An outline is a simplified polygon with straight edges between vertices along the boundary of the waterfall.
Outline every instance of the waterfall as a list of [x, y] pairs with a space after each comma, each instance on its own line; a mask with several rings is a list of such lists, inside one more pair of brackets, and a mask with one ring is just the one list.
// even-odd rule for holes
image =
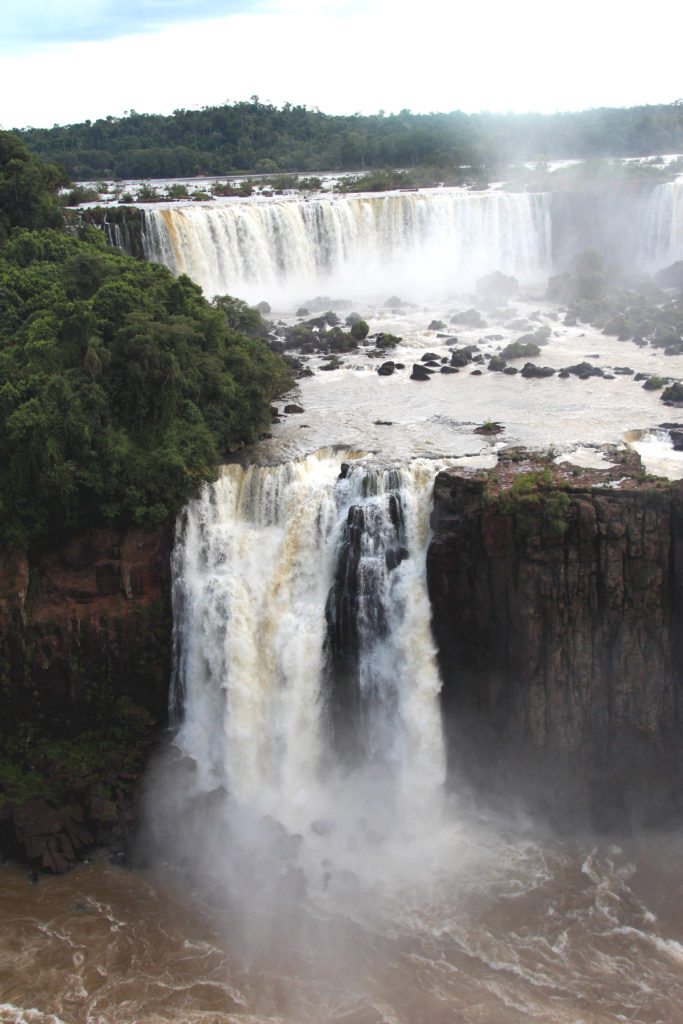
[[480, 275], [497, 269], [527, 281], [545, 278], [550, 271], [551, 249], [550, 196], [445, 189], [425, 192], [310, 198], [231, 200], [205, 205], [182, 205], [144, 210], [143, 247], [147, 258], [167, 265], [175, 274], [186, 273], [201, 285], [207, 295], [232, 293], [252, 301], [299, 302], [328, 288], [355, 297], [405, 289], [410, 295], [428, 295], [471, 287]]
[[646, 209], [641, 256], [641, 262], [647, 268], [653, 270], [659, 269], [679, 260], [683, 260], [683, 181], [657, 185], [651, 195]]
[[178, 525], [173, 564], [176, 664], [171, 707], [183, 709], [177, 745], [197, 763], [200, 790], [224, 786], [233, 799], [283, 823], [289, 829], [304, 832], [312, 817], [332, 814], [331, 779], [370, 778], [387, 780], [394, 807], [424, 809], [439, 800], [445, 769], [438, 694], [440, 686], [431, 631], [425, 569], [433, 479], [440, 466], [425, 458], [399, 468], [382, 466], [356, 454], [326, 450], [281, 466], [224, 466], [220, 478], [187, 507]]

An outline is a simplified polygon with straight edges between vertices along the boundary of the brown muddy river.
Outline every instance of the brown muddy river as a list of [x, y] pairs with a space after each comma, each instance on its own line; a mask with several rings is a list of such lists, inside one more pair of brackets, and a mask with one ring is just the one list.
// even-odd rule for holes
[[360, 1024], [610, 1024], [678, 1024], [683, 1018], [683, 836], [672, 834], [598, 843], [514, 835], [497, 823], [459, 823], [438, 839], [436, 857], [408, 883], [377, 879], [367, 884], [343, 879], [267, 911], [256, 899], [251, 913], [219, 911], [203, 902], [170, 873], [136, 873], [101, 863], [86, 864], [64, 878], [45, 877], [33, 886], [20, 867], [4, 867], [0, 874], [0, 1021], [36, 1024]]

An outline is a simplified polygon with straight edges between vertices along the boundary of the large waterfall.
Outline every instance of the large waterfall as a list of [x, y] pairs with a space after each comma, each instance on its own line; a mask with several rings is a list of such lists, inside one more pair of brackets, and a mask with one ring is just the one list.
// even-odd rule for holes
[[[178, 529], [174, 563], [177, 660], [172, 700], [184, 717], [176, 743], [196, 762], [201, 793], [224, 786], [233, 800], [259, 814], [272, 816], [295, 832], [305, 833], [314, 819], [339, 815], [332, 792], [342, 784], [348, 811], [352, 787], [363, 787], [364, 814], [391, 814], [394, 825], [403, 812], [425, 814], [438, 807], [445, 770], [438, 694], [440, 686], [431, 632], [425, 568], [431, 489], [437, 467], [432, 460], [419, 460], [403, 468], [382, 467], [368, 459], [326, 450], [297, 461], [273, 467], [232, 465], [187, 508]], [[372, 812], [370, 790], [381, 793], [380, 806]]]
[[352, 298], [404, 289], [410, 296], [424, 296], [471, 287], [481, 274], [498, 269], [527, 281], [542, 279], [550, 273], [551, 247], [550, 198], [544, 194], [515, 194], [495, 191], [472, 193], [458, 188], [420, 192], [314, 198], [251, 199], [147, 209], [144, 216], [143, 245], [146, 257], [169, 266], [176, 273], [186, 273], [201, 285], [207, 295], [231, 293], [255, 302], [264, 298], [277, 303], [298, 303], [326, 289]]
[[653, 191], [646, 210], [641, 258], [643, 265], [649, 269], [655, 270], [679, 260], [683, 260], [683, 181], [658, 185]]

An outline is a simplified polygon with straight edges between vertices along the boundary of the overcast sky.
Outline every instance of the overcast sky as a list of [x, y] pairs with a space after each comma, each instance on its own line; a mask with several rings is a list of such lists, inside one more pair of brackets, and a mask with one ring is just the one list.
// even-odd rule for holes
[[303, 104], [333, 113], [453, 110], [573, 110], [599, 106], [670, 102], [683, 96], [680, 50], [683, 25], [683, 6], [671, 0], [634, 5], [625, 0], [573, 0], [560, 5], [549, 0], [344, 0], [188, 0], [4, 0], [0, 33], [0, 126], [5, 128], [72, 123], [129, 111], [168, 113], [179, 107], [194, 108], [258, 96], [263, 102]]

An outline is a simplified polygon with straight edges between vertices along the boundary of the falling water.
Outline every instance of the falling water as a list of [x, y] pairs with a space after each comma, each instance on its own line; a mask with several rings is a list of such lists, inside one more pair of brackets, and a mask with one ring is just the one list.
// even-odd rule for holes
[[472, 193], [458, 188], [425, 192], [326, 197], [313, 199], [233, 200], [221, 203], [148, 209], [144, 213], [143, 244], [146, 257], [169, 266], [175, 274], [186, 273], [199, 283], [207, 295], [231, 293], [256, 301], [266, 295], [272, 300], [299, 301], [329, 287], [357, 296], [406, 289], [423, 296], [470, 287], [481, 274], [498, 269], [527, 281], [544, 278], [549, 274], [551, 254], [550, 197], [544, 194]]
[[653, 191], [646, 210], [642, 250], [642, 262], [645, 267], [656, 270], [683, 258], [683, 181], [658, 185]]
[[177, 665], [171, 700], [184, 711], [177, 744], [197, 762], [203, 789], [224, 785], [234, 799], [275, 816], [291, 829], [305, 829], [313, 814], [328, 813], [326, 786], [338, 768], [390, 778], [394, 800], [422, 807], [437, 795], [444, 778], [444, 758], [438, 702], [439, 680], [435, 663], [424, 569], [431, 487], [438, 466], [423, 459], [402, 468], [386, 468], [362, 458], [326, 451], [280, 466], [225, 466], [220, 479], [188, 507], [179, 526], [174, 562]]

